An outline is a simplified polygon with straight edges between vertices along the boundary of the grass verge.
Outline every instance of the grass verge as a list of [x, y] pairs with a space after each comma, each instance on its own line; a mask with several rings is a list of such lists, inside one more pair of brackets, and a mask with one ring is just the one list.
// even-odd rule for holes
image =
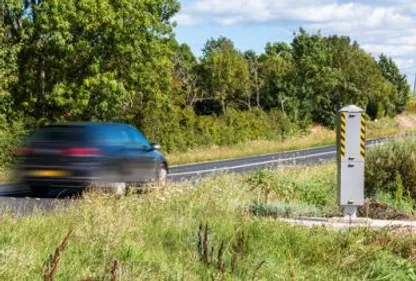
[[8, 170], [1, 170], [0, 168], [0, 183], [2, 182], [6, 182], [10, 181], [10, 177], [8, 172], [6, 171]]
[[[176, 152], [167, 154], [170, 165], [177, 165], [207, 161], [224, 159], [258, 155], [263, 154], [317, 147], [335, 143], [335, 132], [323, 127], [316, 126], [310, 129], [307, 134], [298, 134], [290, 137], [284, 140], [264, 140], [252, 141], [229, 146], [219, 146], [208, 148], [199, 149], [182, 152]], [[393, 118], [385, 118], [375, 121], [368, 122], [368, 138], [373, 138], [393, 135], [404, 132], [416, 131], [416, 114], [410, 113], [406, 113]]]
[[315, 214], [328, 215], [337, 211], [335, 165], [331, 163], [316, 167], [283, 168], [277, 172], [265, 170], [251, 174], [235, 175], [218, 175], [210, 178], [177, 184], [171, 184], [165, 189], [139, 195], [131, 195], [121, 199], [108, 195], [96, 193], [86, 194], [82, 200], [77, 200], [72, 207], [59, 209], [46, 215], [36, 214], [30, 217], [15, 217], [3, 212], [0, 218], [0, 279], [5, 280], [47, 280], [51, 277], [57, 280], [390, 280], [416, 280], [416, 234], [412, 232], [362, 229], [341, 231], [334, 231], [320, 227], [310, 229], [300, 226], [295, 226], [269, 217], [253, 214], [249, 207], [255, 205], [270, 206], [285, 206], [284, 212], [291, 208], [289, 215]]

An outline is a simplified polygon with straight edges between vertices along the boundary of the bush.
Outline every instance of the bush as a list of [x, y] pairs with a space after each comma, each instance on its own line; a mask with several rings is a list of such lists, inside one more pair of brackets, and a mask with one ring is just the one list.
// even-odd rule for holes
[[24, 125], [23, 127], [23, 122], [8, 122], [4, 115], [0, 115], [0, 168], [4, 168], [8, 166], [14, 162], [13, 154], [13, 150], [17, 147], [21, 139], [25, 132]]
[[369, 151], [366, 159], [365, 182], [366, 196], [373, 196], [381, 192], [385, 192], [401, 201], [405, 197], [411, 197], [416, 200], [416, 139], [410, 138], [406, 138], [404, 139], [398, 139], [388, 143], [380, 145]]
[[405, 111], [409, 113], [416, 113], [416, 99], [412, 94], [408, 99], [408, 101]]
[[219, 145], [230, 145], [243, 142], [255, 140], [283, 139], [294, 131], [294, 126], [279, 110], [273, 110], [269, 113], [259, 109], [254, 109], [250, 111], [240, 111], [233, 109], [229, 109], [222, 115], [218, 116], [214, 115], [205, 116], [200, 116], [196, 115], [192, 108], [182, 108], [150, 108], [144, 111], [143, 116], [135, 125], [142, 130], [151, 141], [157, 142], [161, 142], [163, 149], [168, 152], [175, 151], [182, 151], [195, 148], [207, 147]]

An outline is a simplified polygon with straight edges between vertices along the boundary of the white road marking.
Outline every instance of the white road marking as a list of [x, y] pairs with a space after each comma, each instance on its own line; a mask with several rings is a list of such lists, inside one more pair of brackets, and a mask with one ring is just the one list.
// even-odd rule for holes
[[179, 165], [171, 166], [172, 169], [175, 168], [187, 167], [192, 166], [197, 166], [203, 164], [207, 164], [225, 162], [244, 159], [246, 158], [248, 159], [269, 156], [273, 156], [277, 154], [289, 153], [298, 153], [311, 150], [315, 150], [328, 148], [335, 147], [335, 144], [327, 144], [329, 145], [325, 145], [294, 150], [279, 151], [277, 152], [268, 153], [256, 155], [251, 155], [244, 157], [231, 158], [227, 158], [215, 160], [210, 160]]
[[284, 158], [265, 161], [246, 164], [217, 168], [208, 169], [196, 171], [192, 171], [179, 173], [173, 173], [169, 175], [170, 177], [175, 176], [181, 176], [204, 173], [221, 171], [230, 170], [241, 168], [245, 168], [250, 167], [265, 165], [274, 163], [291, 161], [301, 159], [306, 159], [312, 157], [323, 156], [327, 155], [336, 154], [336, 151], [328, 151], [330, 152], [325, 152], [307, 155], [294, 157], [290, 158]]
[[[306, 155], [293, 157], [289, 158], [284, 158], [265, 161], [252, 163], [233, 166], [229, 166], [225, 167], [208, 169], [195, 171], [191, 171], [179, 173], [175, 173], [169, 174], [169, 177], [180, 176], [193, 175], [197, 175], [203, 173], [231, 170], [250, 167], [265, 165], [274, 163], [292, 161], [294, 160], [305, 159], [312, 157], [323, 156], [328, 155], [335, 154], [338, 152], [336, 151], [330, 151], [328, 152], [324, 152]], [[368, 145], [365, 147], [370, 148], [374, 146], [383, 144], [387, 142], [387, 141], [382, 140], [384, 141], [379, 141]]]

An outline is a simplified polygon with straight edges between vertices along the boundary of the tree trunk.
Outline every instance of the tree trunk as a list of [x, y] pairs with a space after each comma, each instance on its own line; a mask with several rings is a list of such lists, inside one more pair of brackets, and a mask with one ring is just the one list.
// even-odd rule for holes
[[45, 91], [45, 77], [46, 79], [45, 68], [44, 57], [41, 50], [38, 60], [39, 64], [39, 79], [40, 91], [41, 97], [44, 97]]
[[257, 107], [260, 108], [260, 90], [258, 82], [258, 70], [256, 67], [255, 76], [255, 81], [256, 93], [256, 97]]
[[284, 116], [286, 117], [285, 107], [284, 104], [288, 98], [287, 97], [283, 99], [280, 99], [281, 107], [282, 111]]

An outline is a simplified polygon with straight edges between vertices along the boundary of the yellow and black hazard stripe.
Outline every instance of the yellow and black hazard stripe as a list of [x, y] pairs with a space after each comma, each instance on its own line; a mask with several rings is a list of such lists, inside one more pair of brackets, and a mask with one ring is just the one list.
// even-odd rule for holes
[[365, 152], [366, 134], [366, 118], [367, 118], [365, 113], [364, 112], [361, 116], [361, 123], [360, 140], [360, 153], [362, 158], [364, 159], [365, 157]]
[[345, 112], [341, 112], [340, 117], [340, 154], [341, 158], [343, 158], [345, 157], [346, 145], [346, 114]]

